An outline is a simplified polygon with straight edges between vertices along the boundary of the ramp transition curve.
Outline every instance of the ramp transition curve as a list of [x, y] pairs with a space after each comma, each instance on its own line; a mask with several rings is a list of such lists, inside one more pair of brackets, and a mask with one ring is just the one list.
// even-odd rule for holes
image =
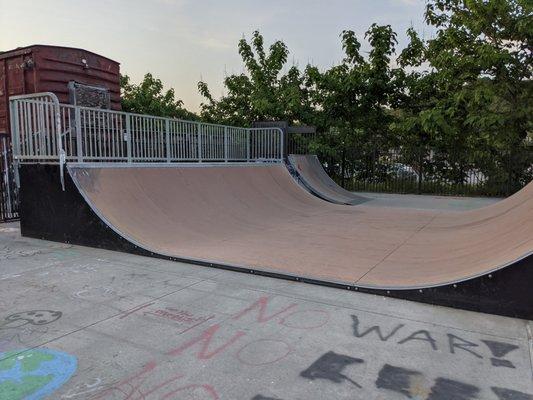
[[[21, 175], [23, 187], [34, 186], [23, 196], [23, 207], [28, 211], [21, 224], [23, 233], [27, 235], [134, 252], [282, 277], [487, 312], [533, 319], [532, 269], [533, 231], [533, 184], [507, 199], [488, 207], [468, 212], [446, 212], [338, 205], [325, 202], [311, 195], [296, 184], [283, 165], [196, 165], [192, 166], [144, 167], [70, 165], [67, 191], [62, 193], [54, 179], [55, 169], [50, 166], [24, 166]], [[36, 215], [35, 202], [48, 205], [48, 216]]]
[[288, 156], [288, 166], [289, 170], [295, 177], [300, 184], [307, 190], [314, 195], [332, 203], [350, 205], [354, 205], [363, 203], [369, 200], [363, 196], [355, 194], [341, 187], [332, 179], [328, 175], [316, 155], [300, 155], [292, 154]]

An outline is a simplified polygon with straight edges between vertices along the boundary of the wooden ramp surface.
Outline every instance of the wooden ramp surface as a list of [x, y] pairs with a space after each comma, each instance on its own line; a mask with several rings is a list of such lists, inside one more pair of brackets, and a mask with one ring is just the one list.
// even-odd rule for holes
[[316, 155], [291, 155], [288, 156], [288, 162], [290, 166], [296, 173], [299, 180], [307, 190], [319, 197], [330, 202], [338, 204], [354, 205], [363, 203], [370, 200], [362, 196], [353, 193], [343, 188], [330, 178], [323, 168]]
[[469, 212], [446, 212], [340, 205], [328, 203], [311, 195], [296, 184], [283, 165], [198, 165], [194, 166], [152, 167], [121, 167], [70, 165], [69, 170], [76, 185], [93, 210], [119, 234], [148, 251], [172, 257], [245, 267], [332, 282], [343, 282], [363, 287], [389, 289], [425, 288], [462, 281], [489, 273], [509, 265], [531, 254], [533, 249], [533, 183], [515, 195], [491, 206]]

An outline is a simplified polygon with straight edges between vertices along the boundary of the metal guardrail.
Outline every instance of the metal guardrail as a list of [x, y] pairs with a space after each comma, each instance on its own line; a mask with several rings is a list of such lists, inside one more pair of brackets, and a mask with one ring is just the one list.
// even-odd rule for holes
[[4, 135], [0, 135], [0, 223], [19, 219], [18, 208], [18, 189], [16, 186], [14, 178], [14, 170], [12, 162], [12, 153], [10, 136]]
[[278, 128], [244, 128], [144, 115], [101, 109], [60, 104], [55, 94], [49, 92], [10, 97], [10, 108], [14, 157], [15, 163], [59, 163], [62, 167], [65, 162], [115, 162], [138, 163], [215, 162], [281, 162], [283, 158], [284, 132]]

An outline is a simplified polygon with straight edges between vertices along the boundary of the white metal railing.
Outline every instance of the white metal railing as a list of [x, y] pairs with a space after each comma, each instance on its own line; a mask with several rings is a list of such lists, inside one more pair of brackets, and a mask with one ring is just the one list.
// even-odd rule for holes
[[283, 132], [280, 128], [243, 128], [129, 113], [102, 109], [60, 104], [56, 96], [49, 92], [10, 97], [10, 109], [13, 145], [13, 156], [16, 163], [58, 163], [62, 165], [66, 162], [124, 162], [128, 163], [181, 162], [278, 162], [282, 160], [284, 143]]

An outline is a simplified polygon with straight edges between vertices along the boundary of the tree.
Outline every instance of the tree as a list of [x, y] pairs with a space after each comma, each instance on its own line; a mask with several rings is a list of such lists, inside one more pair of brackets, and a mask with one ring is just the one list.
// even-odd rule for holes
[[[411, 31], [411, 44], [402, 54], [403, 66], [417, 67], [423, 62], [429, 64], [429, 69], [421, 74], [411, 73], [407, 86], [411, 100], [402, 106], [407, 117], [407, 126], [414, 127], [427, 136], [442, 160], [441, 164], [434, 163], [442, 175], [455, 183], [462, 184], [471, 170], [478, 169], [488, 180], [488, 185], [498, 186], [506, 185], [509, 193], [531, 180], [532, 152], [525, 147], [525, 139], [532, 126], [532, 92], [533, 4], [526, 0], [432, 0], [427, 4], [425, 18], [427, 23], [435, 27], [437, 32], [434, 38], [423, 42]], [[424, 106], [412, 109], [414, 98], [421, 98], [427, 102]]]
[[263, 36], [256, 30], [252, 36], [250, 43], [244, 38], [239, 41], [238, 48], [247, 72], [236, 75], [230, 75], [223, 80], [226, 94], [219, 99], [214, 99], [206, 83], [202, 81], [198, 83], [199, 92], [206, 100], [201, 106], [201, 114], [202, 118], [209, 121], [244, 126], [249, 126], [252, 122], [260, 120], [286, 120], [293, 124], [308, 120], [312, 111], [304, 85], [304, 77], [296, 66], [291, 66], [285, 74], [283, 70], [286, 65], [289, 52], [285, 44], [280, 41], [274, 42], [266, 52]]
[[361, 179], [373, 179], [374, 175], [384, 172], [375, 170], [376, 160], [379, 156], [378, 149], [388, 149], [392, 145], [391, 124], [395, 118], [392, 110], [397, 102], [399, 86], [397, 81], [401, 76], [397, 68], [391, 68], [391, 58], [395, 52], [396, 36], [390, 25], [382, 26], [373, 24], [364, 35], [371, 47], [368, 58], [363, 57], [361, 53], [361, 44], [352, 30], [342, 31], [341, 38], [345, 56], [341, 64], [322, 72], [318, 68], [309, 66], [306, 71], [311, 85], [314, 103], [319, 110], [318, 125], [325, 134], [313, 148], [330, 157], [328, 165], [339, 165], [342, 183], [349, 169], [349, 175], [358, 174]]
[[197, 119], [197, 116], [183, 107], [183, 101], [175, 99], [175, 92], [172, 88], [165, 91], [161, 80], [153, 77], [149, 72], [144, 77], [142, 82], [138, 84], [131, 83], [130, 79], [127, 75], [121, 76], [121, 99], [122, 109], [127, 112], [183, 119]]

